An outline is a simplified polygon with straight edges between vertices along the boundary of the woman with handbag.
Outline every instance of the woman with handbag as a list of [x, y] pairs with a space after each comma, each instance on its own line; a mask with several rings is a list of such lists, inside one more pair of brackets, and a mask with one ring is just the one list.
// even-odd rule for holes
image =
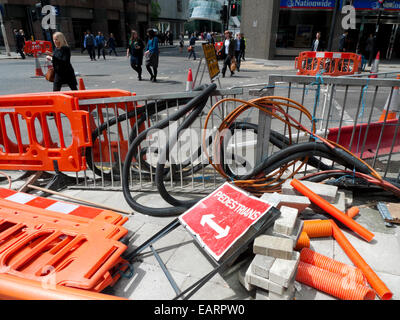
[[60, 32], [53, 33], [53, 40], [55, 47], [54, 52], [52, 53], [48, 51], [46, 52], [47, 56], [47, 60], [52, 61], [53, 68], [48, 71], [53, 70], [54, 74], [53, 91], [60, 91], [63, 84], [68, 84], [71, 90], [78, 90], [77, 86], [77, 82], [74, 70], [72, 66], [70, 61], [71, 57], [71, 51], [65, 38], [64, 34]]
[[156, 82], [157, 73], [159, 58], [159, 54], [158, 39], [153, 29], [149, 29], [147, 30], [148, 40], [147, 45], [145, 51], [145, 62], [146, 68], [150, 75], [151, 76], [150, 81], [155, 82]]
[[130, 62], [132, 69], [136, 71], [138, 74], [138, 80], [141, 81], [142, 79], [142, 68], [143, 58], [144, 42], [138, 37], [138, 33], [134, 30], [132, 30], [131, 34], [131, 38], [129, 42], [129, 46], [127, 50], [127, 56], [128, 58], [130, 54]]

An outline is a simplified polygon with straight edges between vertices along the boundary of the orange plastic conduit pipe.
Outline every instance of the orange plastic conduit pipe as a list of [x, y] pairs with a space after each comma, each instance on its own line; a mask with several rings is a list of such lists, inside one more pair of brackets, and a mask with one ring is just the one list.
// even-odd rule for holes
[[301, 250], [303, 248], [309, 248], [310, 246], [310, 238], [309, 238], [307, 233], [303, 231], [300, 235], [298, 240], [296, 244], [295, 250]]
[[331, 237], [332, 235], [332, 226], [330, 220], [305, 220], [304, 223], [303, 228], [303, 232], [306, 232], [309, 238], [324, 237]]
[[300, 253], [300, 261], [309, 264], [313, 265], [317, 267], [339, 275], [359, 284], [363, 285], [367, 284], [366, 280], [361, 270], [353, 266], [348, 265], [325, 256], [307, 248], [303, 248]]
[[311, 202], [312, 202], [341, 222], [364, 239], [369, 242], [373, 239], [374, 236], [375, 235], [368, 230], [346, 215], [324, 199], [312, 191], [299, 181], [296, 179], [291, 180], [291, 185], [298, 191], [305, 196], [309, 198]]
[[354, 282], [349, 282], [348, 279], [339, 275], [306, 263], [301, 261], [300, 260], [296, 276], [296, 281], [297, 281], [333, 296], [345, 300], [374, 300], [375, 294], [372, 289]]
[[[127, 299], [115, 296], [103, 294], [85, 290], [57, 285], [54, 286], [55, 289], [46, 288], [42, 283], [37, 281], [19, 278], [8, 274], [0, 274], [0, 299], [3, 300], [127, 300]], [[47, 287], [50, 287], [49, 283]]]
[[389, 300], [392, 298], [393, 294], [387, 287], [383, 282], [365, 261], [351, 244], [333, 220], [330, 220], [332, 224], [333, 234], [334, 238], [339, 244], [353, 263], [356, 266], [362, 271], [368, 282], [382, 300]]

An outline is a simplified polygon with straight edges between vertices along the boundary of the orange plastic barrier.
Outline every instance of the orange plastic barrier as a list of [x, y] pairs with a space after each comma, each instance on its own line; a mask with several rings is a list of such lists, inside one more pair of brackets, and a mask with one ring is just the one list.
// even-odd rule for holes
[[26, 41], [25, 44], [24, 50], [25, 54], [30, 55], [39, 56], [47, 51], [53, 52], [52, 44], [48, 41], [38, 40], [36, 41]]
[[332, 227], [330, 221], [331, 220], [306, 220], [308, 221], [304, 221], [303, 230], [310, 238], [323, 237], [328, 237], [332, 236]]
[[305, 263], [313, 265], [317, 267], [328, 271], [340, 275], [349, 279], [349, 281], [353, 281], [362, 285], [366, 285], [366, 280], [361, 270], [352, 266], [343, 263], [332, 259], [328, 257], [313, 251], [307, 248], [303, 248], [300, 253], [300, 260]]
[[[79, 101], [94, 99], [101, 99], [119, 97], [128, 97], [136, 94], [125, 90], [115, 89], [100, 89], [96, 90], [85, 90], [57, 92], [31, 93], [2, 97], [39, 96], [59, 96], [60, 94], [70, 96], [76, 98], [76, 109], [89, 112], [90, 126], [90, 134], [99, 126], [105, 122], [113, 118], [116, 113], [116, 116], [132, 111], [143, 106], [130, 102], [125, 103], [90, 105], [79, 105]], [[120, 151], [121, 159], [125, 159], [128, 149], [128, 142], [126, 138], [126, 125], [120, 122], [117, 124], [118, 130], [118, 134], [114, 136], [117, 140], [110, 141], [110, 137], [108, 136], [106, 131], [103, 132], [100, 145], [98, 142], [93, 144], [93, 158], [94, 162], [110, 162], [110, 154], [111, 156], [111, 162], [116, 162], [120, 159], [115, 159], [115, 155]], [[134, 126], [136, 120], [134, 117], [129, 119], [130, 127]], [[145, 124], [142, 124], [139, 129], [139, 133], [145, 129]], [[107, 110], [109, 116], [107, 117]]]
[[107, 273], [121, 263], [121, 255], [128, 247], [116, 240], [121, 238], [127, 234], [127, 229], [101, 221], [41, 209], [0, 199], [0, 271], [22, 278], [38, 281], [43, 280], [45, 276], [54, 276], [55, 284], [91, 290], [104, 287], [106, 281], [113, 281]]
[[8, 189], [0, 188], [0, 199], [11, 202], [7, 206], [7, 202], [1, 202], [3, 206], [6, 206], [12, 208], [15, 204], [22, 204], [40, 209], [71, 215], [102, 221], [119, 226], [122, 226], [129, 218], [110, 210], [106, 210], [82, 205], [73, 204], [52, 199], [37, 196], [32, 194], [28, 194]]
[[303, 283], [318, 290], [325, 292], [340, 299], [347, 300], [374, 300], [376, 294], [369, 287], [361, 285], [355, 282], [348, 281], [348, 279], [339, 275], [317, 267], [307, 263], [300, 261], [297, 271], [296, 277], [296, 281]]
[[291, 185], [298, 191], [305, 196], [309, 198], [311, 202], [312, 202], [341, 222], [352, 230], [364, 239], [369, 242], [374, 238], [374, 234], [362, 226], [339, 210], [324, 199], [313, 192], [303, 184], [296, 179], [291, 180]]
[[314, 76], [320, 73], [329, 76], [334, 76], [351, 75], [358, 71], [362, 63], [362, 56], [354, 53], [330, 52], [320, 52], [307, 51], [299, 53], [299, 57], [295, 58], [295, 67], [298, 71], [297, 75], [310, 75]]
[[310, 239], [307, 233], [303, 231], [300, 235], [298, 240], [296, 244], [295, 250], [301, 250], [303, 248], [309, 248], [310, 246]]
[[56, 285], [53, 287], [45, 287], [42, 282], [20, 278], [10, 275], [4, 274], [0, 274], [0, 299], [5, 300], [127, 300], [127, 299], [115, 296], [74, 288]]
[[350, 259], [363, 273], [367, 279], [368, 282], [382, 300], [390, 300], [393, 295], [392, 293], [383, 282], [372, 269], [365, 261], [351, 244], [333, 220], [331, 220], [334, 238], [345, 252]]
[[78, 110], [76, 98], [64, 95], [31, 95], [27, 96], [22, 95], [14, 96], [0, 96], [0, 169], [21, 170], [50, 171], [54, 170], [54, 159], [58, 162], [59, 171], [76, 172], [87, 169], [83, 149], [92, 145], [88, 112]]

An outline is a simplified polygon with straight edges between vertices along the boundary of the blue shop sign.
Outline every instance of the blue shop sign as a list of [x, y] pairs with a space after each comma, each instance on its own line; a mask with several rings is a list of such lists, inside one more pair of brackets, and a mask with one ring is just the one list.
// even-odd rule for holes
[[[354, 0], [353, 5], [354, 6], [356, 10], [375, 10], [379, 9], [379, 1], [377, 0]], [[400, 0], [387, 0], [383, 3], [382, 7], [383, 7], [385, 11], [400, 11]]]
[[335, 0], [281, 0], [280, 3], [280, 8], [299, 9], [334, 9], [335, 7]]

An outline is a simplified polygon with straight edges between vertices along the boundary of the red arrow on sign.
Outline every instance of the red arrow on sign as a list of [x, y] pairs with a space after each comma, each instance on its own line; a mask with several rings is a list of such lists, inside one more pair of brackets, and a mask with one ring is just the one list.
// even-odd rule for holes
[[203, 215], [200, 222], [201, 226], [204, 226], [206, 224], [207, 224], [214, 230], [219, 234], [214, 238], [219, 239], [226, 237], [229, 233], [230, 227], [228, 226], [224, 229], [212, 220], [215, 216], [213, 214]]

